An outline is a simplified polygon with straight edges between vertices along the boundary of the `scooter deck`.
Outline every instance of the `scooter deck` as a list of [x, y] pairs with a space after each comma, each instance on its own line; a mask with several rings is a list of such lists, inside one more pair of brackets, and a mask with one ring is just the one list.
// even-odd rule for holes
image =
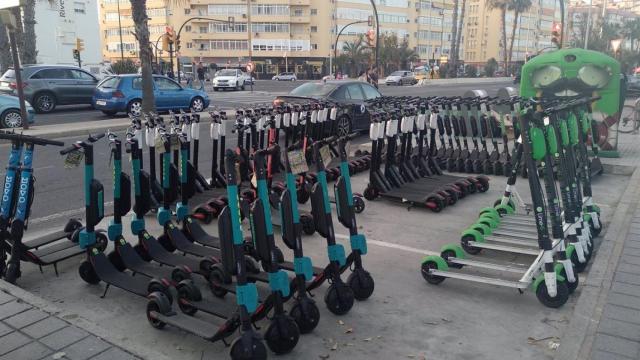
[[202, 312], [216, 316], [220, 318], [226, 319], [227, 318], [236, 311], [235, 302], [233, 301], [226, 301], [214, 297], [210, 299], [204, 299], [200, 301], [191, 301], [184, 299], [179, 299], [180, 302], [188, 305], [197, 309]]
[[42, 236], [37, 238], [26, 241], [22, 243], [25, 249], [26, 250], [30, 250], [35, 249], [44, 245], [46, 245], [59, 240], [68, 240], [67, 236], [70, 235], [63, 230], [59, 230]]
[[406, 191], [401, 188], [397, 189], [395, 188], [385, 192], [380, 192], [380, 196], [383, 197], [399, 201], [404, 203], [408, 202], [416, 205], [425, 206], [428, 196], [419, 194], [412, 193], [411, 191]]
[[491, 243], [482, 243], [474, 241], [469, 241], [467, 245], [479, 248], [505, 252], [536, 256], [540, 253], [541, 249], [525, 248], [527, 247], [508, 246]]
[[217, 337], [219, 333], [226, 331], [227, 327], [232, 326], [232, 321], [226, 321], [219, 319], [216, 322], [209, 319], [205, 320], [183, 314], [178, 312], [174, 312], [165, 315], [155, 311], [150, 311], [149, 314], [152, 318], [159, 320], [174, 327], [181, 329], [208, 340], [212, 341]]
[[180, 251], [197, 256], [206, 257], [210, 257], [219, 258], [221, 252], [217, 249], [206, 247], [190, 242], [183, 233], [178, 227], [171, 225], [165, 226], [165, 233], [169, 238], [175, 247]]
[[216, 237], [208, 234], [197, 222], [185, 220], [183, 224], [183, 231], [185, 235], [196, 243], [206, 246], [216, 248], [220, 248], [220, 240]]
[[82, 254], [86, 252], [76, 244], [69, 240], [64, 240], [59, 243], [36, 250], [28, 251], [23, 255], [27, 257], [27, 260], [38, 265], [50, 265], [67, 259]]
[[149, 277], [153, 277], [163, 279], [172, 279], [172, 275], [173, 267], [160, 267], [151, 263], [145, 262], [138, 254], [129, 243], [117, 245], [117, 251], [126, 267], [128, 269], [132, 271]]
[[150, 257], [157, 262], [165, 265], [174, 266], [185, 266], [194, 272], [207, 276], [209, 274], [203, 272], [201, 268], [201, 260], [190, 257], [184, 256], [174, 253], [168, 252], [156, 239], [151, 236], [144, 238], [141, 243], [142, 243]]
[[434, 270], [430, 270], [429, 273], [435, 276], [441, 276], [447, 278], [453, 278], [463, 280], [494, 285], [498, 286], [515, 288], [520, 289], [524, 289], [528, 288], [529, 284], [524, 282], [517, 281], [513, 281], [502, 279], [484, 276], [469, 274], [458, 272], [446, 271]]
[[104, 253], [99, 253], [96, 255], [91, 255], [93, 267], [96, 273], [101, 280], [109, 285], [117, 287], [140, 296], [146, 297], [148, 294], [148, 290], [149, 278], [145, 277], [137, 277], [129, 275], [127, 272], [120, 272], [113, 266]]

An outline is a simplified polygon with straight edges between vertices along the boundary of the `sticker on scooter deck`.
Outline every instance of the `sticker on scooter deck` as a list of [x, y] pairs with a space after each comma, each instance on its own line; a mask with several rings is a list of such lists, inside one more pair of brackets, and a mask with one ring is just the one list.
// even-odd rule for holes
[[321, 158], [324, 164], [327, 165], [331, 162], [332, 158], [332, 154], [330, 150], [329, 146], [325, 145], [326, 146], [322, 146], [319, 151], [320, 153]]

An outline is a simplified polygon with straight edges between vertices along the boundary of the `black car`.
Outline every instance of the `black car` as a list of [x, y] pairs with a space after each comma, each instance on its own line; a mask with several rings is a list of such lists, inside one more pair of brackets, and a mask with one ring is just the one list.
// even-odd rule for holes
[[309, 100], [328, 101], [335, 102], [341, 105], [344, 110], [338, 114], [338, 135], [342, 136], [357, 131], [361, 131], [368, 130], [370, 125], [370, 115], [365, 105], [365, 101], [383, 96], [377, 89], [368, 83], [357, 81], [329, 81], [327, 82], [316, 82], [306, 83], [294, 89], [287, 95], [278, 96], [274, 101], [274, 105], [281, 105], [287, 103], [301, 103]]

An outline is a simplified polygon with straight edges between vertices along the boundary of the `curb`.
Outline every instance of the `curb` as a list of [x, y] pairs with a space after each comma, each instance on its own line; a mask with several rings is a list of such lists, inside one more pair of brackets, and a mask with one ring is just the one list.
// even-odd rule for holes
[[571, 360], [586, 359], [590, 356], [594, 338], [615, 270], [619, 262], [626, 237], [632, 219], [640, 201], [640, 168], [636, 168], [633, 173], [607, 228], [605, 234], [596, 250], [595, 261], [591, 264], [586, 281], [584, 282], [573, 312], [570, 318], [571, 322], [562, 336], [563, 340], [554, 357], [557, 360]]
[[512, 81], [512, 78], [508, 77], [498, 77], [494, 78], [465, 78], [435, 79], [429, 79], [421, 80], [415, 85], [412, 87], [437, 86], [441, 85], [464, 84], [472, 84], [495, 83], [508, 81]]
[[24, 302], [29, 304], [43, 311], [55, 316], [112, 344], [142, 359], [172, 360], [165, 355], [154, 350], [150, 347], [142, 347], [135, 343], [135, 340], [118, 337], [114, 334], [88, 320], [81, 317], [74, 313], [68, 311], [64, 311], [57, 307], [52, 303], [25, 290], [9, 283], [0, 279], [0, 290], [5, 291]]

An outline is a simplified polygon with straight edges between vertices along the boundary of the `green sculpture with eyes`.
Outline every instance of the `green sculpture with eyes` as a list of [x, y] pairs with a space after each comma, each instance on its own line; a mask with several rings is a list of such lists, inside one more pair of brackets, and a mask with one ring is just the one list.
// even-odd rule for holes
[[601, 96], [601, 99], [592, 104], [593, 112], [593, 118], [597, 120], [597, 144], [603, 150], [615, 150], [617, 146], [617, 124], [620, 114], [620, 65], [618, 61], [600, 52], [581, 49], [563, 49], [536, 56], [522, 67], [520, 93], [523, 98], [538, 97], [550, 98], [559, 97], [569, 98], [591, 96]]

